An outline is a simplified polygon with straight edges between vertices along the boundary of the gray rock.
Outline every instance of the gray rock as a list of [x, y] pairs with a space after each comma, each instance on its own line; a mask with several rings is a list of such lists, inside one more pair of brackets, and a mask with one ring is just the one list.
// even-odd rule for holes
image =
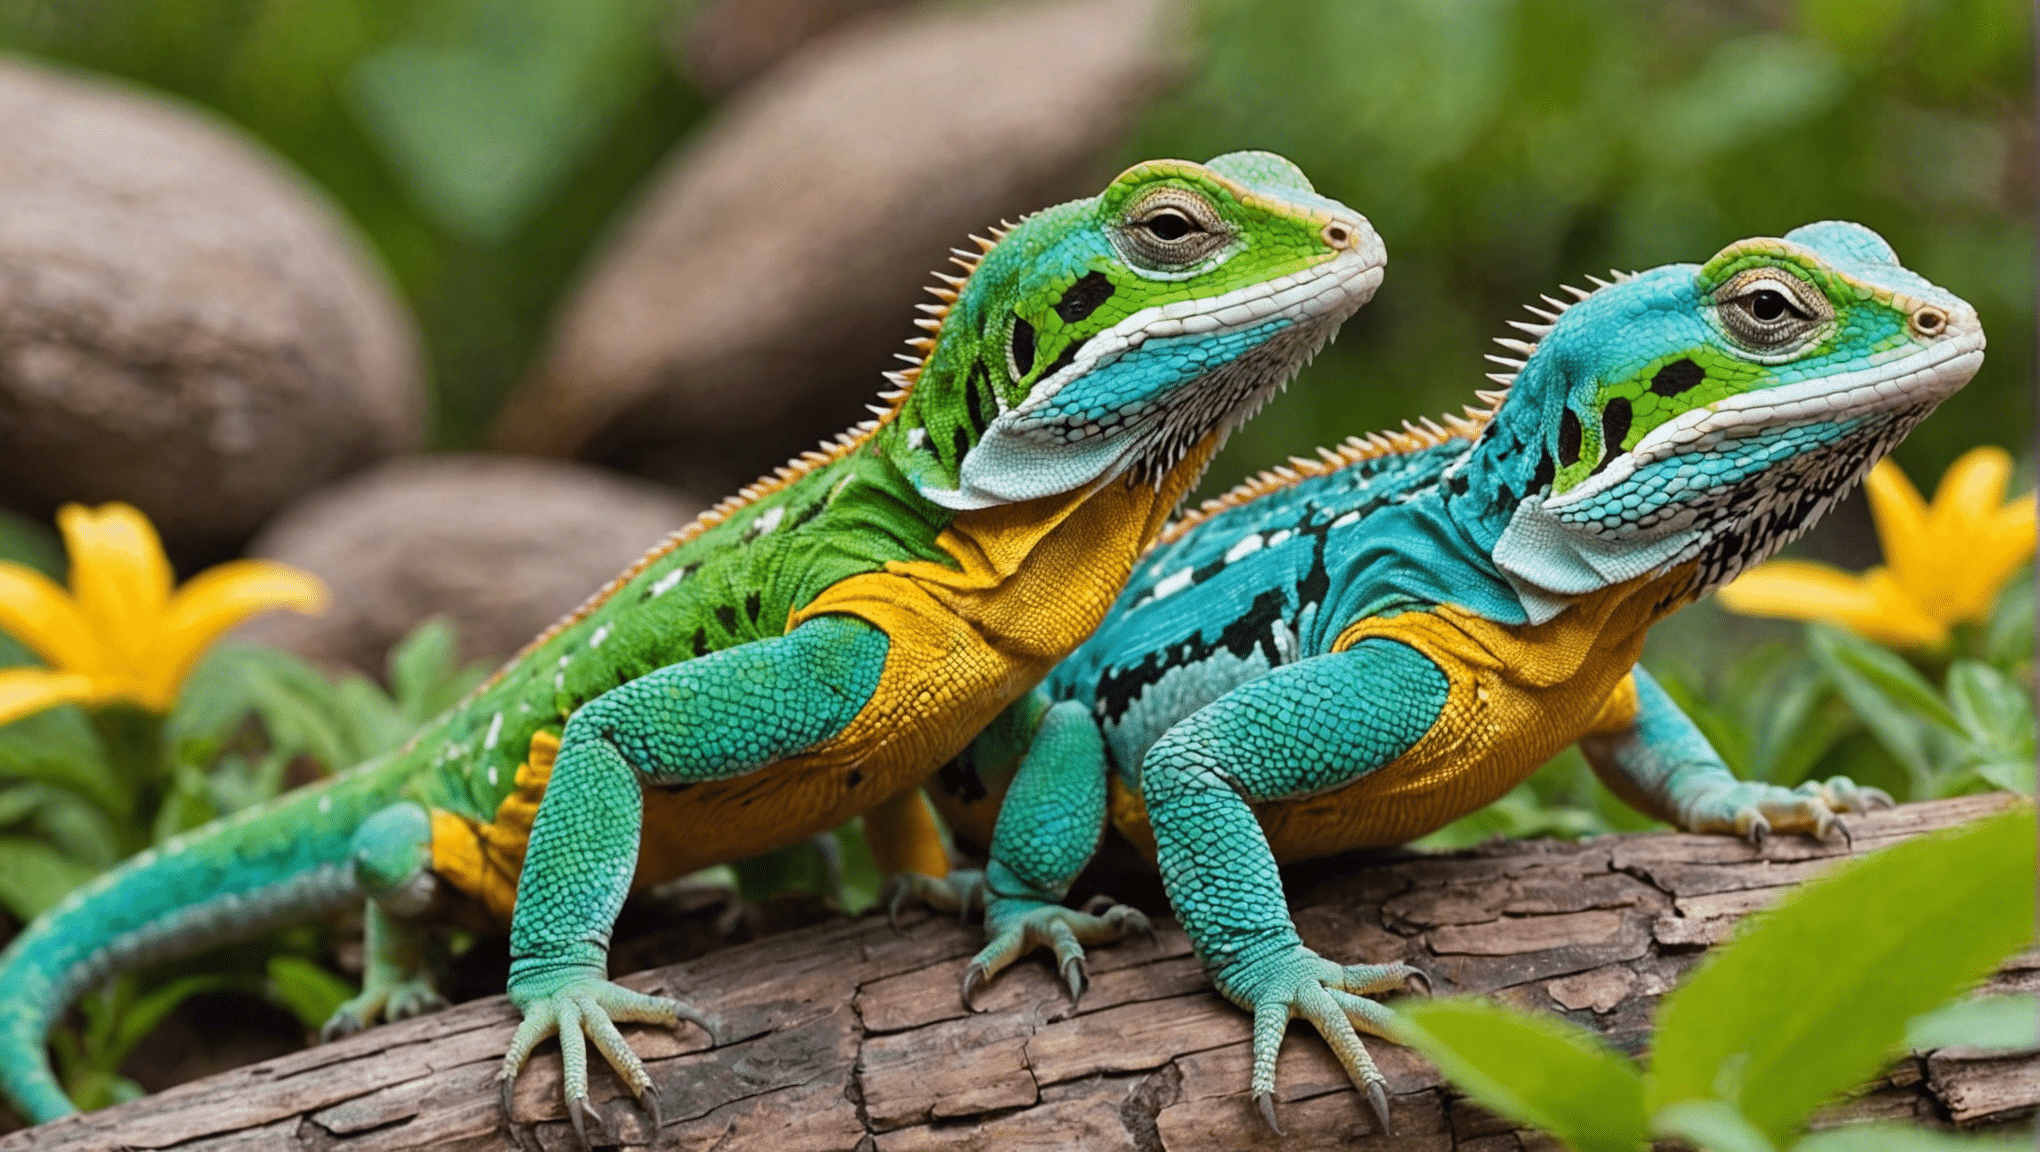
[[418, 442], [426, 409], [415, 330], [350, 227], [292, 171], [231, 128], [193, 110], [133, 90], [0, 60], [0, 502], [41, 517], [62, 501], [127, 500], [151, 515], [175, 555], [210, 558], [230, 549], [284, 502], [338, 474]]
[[504, 449], [589, 458], [705, 491], [741, 481], [863, 416], [903, 339], [917, 334], [912, 307], [951, 248], [1002, 218], [1096, 190], [1112, 173], [1104, 161], [1151, 94], [1178, 70], [1177, 28], [1188, 15], [1176, 0], [1031, 0], [990, 6], [913, 10], [862, 22], [814, 41], [727, 103], [718, 120], [676, 153], [563, 311], [541, 364], [500, 417], [495, 440]]
[[448, 615], [458, 627], [462, 660], [505, 658], [577, 605], [671, 532], [689, 523], [702, 506], [663, 489], [580, 465], [513, 457], [449, 455], [399, 458], [322, 489], [289, 508], [262, 530], [250, 553], [291, 564], [320, 576], [330, 587], [334, 604], [318, 617], [280, 612], [257, 617], [239, 630], [240, 638], [275, 645], [327, 664], [351, 666], [381, 676], [386, 650], [426, 616]]
[[688, 78], [706, 92], [722, 96], [768, 70], [805, 43], [833, 29], [901, 5], [905, 0], [701, 0], [678, 22], [671, 38], [675, 60]]

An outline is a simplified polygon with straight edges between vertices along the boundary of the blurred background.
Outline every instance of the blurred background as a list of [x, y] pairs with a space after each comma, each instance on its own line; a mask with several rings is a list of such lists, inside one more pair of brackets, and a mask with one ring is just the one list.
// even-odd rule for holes
[[[0, 324], [2, 502], [42, 523], [58, 502], [129, 499], [152, 516], [183, 569], [249, 545], [342, 582], [446, 585], [336, 612], [329, 627], [374, 634], [349, 648], [306, 627], [270, 631], [311, 654], [380, 669], [382, 649], [428, 611], [455, 611], [469, 656], [494, 657], [648, 539], [646, 527], [701, 506], [860, 416], [909, 326], [920, 285], [968, 230], [1092, 189], [1139, 157], [1272, 148], [1372, 219], [1392, 251], [1388, 284], [1327, 355], [1235, 440], [1211, 472], [1208, 491], [1314, 445], [1461, 405], [1483, 381], [1485, 343], [1538, 294], [1606, 269], [1702, 260], [1730, 240], [1839, 216], [1879, 229], [1909, 265], [1978, 305], [1992, 340], [1986, 368], [1897, 454], [1923, 483], [1979, 441], [2024, 450], [2031, 421], [2033, 117], [2030, 9], [2016, 0], [1375, 0], [1125, 0], [915, 4], [894, 0], [29, 0], [0, 10], [0, 46], [16, 54], [0, 191], [39, 209], [0, 224], [0, 281], [17, 305]], [[504, 622], [456, 602], [518, 598], [433, 572], [391, 573], [441, 539], [447, 565], [487, 561], [503, 580], [547, 578], [518, 555], [598, 552]], [[377, 471], [379, 460], [415, 450], [505, 452], [597, 465], [605, 474], [462, 459]], [[1865, 515], [1845, 508], [1812, 546], [1848, 564], [1875, 559]], [[538, 525], [477, 541], [477, 520], [542, 506]], [[468, 491], [480, 503], [407, 529], [409, 513]], [[580, 524], [615, 506], [623, 524], [606, 545]], [[152, 138], [123, 141], [120, 122], [154, 118]], [[226, 157], [189, 160], [197, 137]]]
[[[0, 728], [0, 937], [123, 855], [392, 745], [650, 544], [717, 498], [863, 416], [950, 246], [1002, 219], [1093, 191], [1133, 160], [1271, 148], [1371, 218], [1392, 253], [1386, 285], [1329, 352], [1231, 442], [1204, 486], [1210, 494], [1295, 452], [1462, 405], [1486, 382], [1483, 354], [1525, 303], [1593, 273], [1703, 260], [1732, 240], [1840, 217], [1878, 229], [1910, 267], [1976, 304], [1991, 338], [1984, 369], [1895, 453], [1923, 490], [1965, 449], [1999, 444], [2019, 459], [2013, 492], [2032, 488], [2034, 119], [2031, 8], [2021, 0], [325, 0], [15, 0], [0, 6], [0, 556], [63, 579], [66, 559], [50, 521], [60, 504], [129, 501], [153, 520], [181, 577], [239, 554], [278, 558], [321, 576], [334, 595], [323, 615], [265, 615], [198, 665], [138, 757], [103, 711], [57, 706]], [[1782, 783], [1842, 770], [1908, 798], [2032, 784], [2030, 576], [1940, 647], [1882, 656], [1843, 634], [1689, 608], [1654, 632], [1647, 659], [1741, 774]], [[56, 1046], [68, 1089], [98, 1104], [297, 1045], [353, 987], [355, 937], [306, 928], [89, 997]], [[719, 943], [873, 900], [878, 879], [854, 832], [725, 872], [719, 894], [683, 886], [619, 945], [618, 970], [676, 960]], [[1569, 752], [1507, 799], [1428, 841], [1640, 827]], [[1853, 497], [1797, 549], [1856, 570], [1880, 558], [1869, 515]], [[455, 997], [500, 990], [502, 948], [459, 939]], [[0, 665], [33, 663], [29, 650], [0, 634]], [[227, 1030], [252, 1001], [269, 1023]], [[775, 921], [772, 893], [809, 900]]]

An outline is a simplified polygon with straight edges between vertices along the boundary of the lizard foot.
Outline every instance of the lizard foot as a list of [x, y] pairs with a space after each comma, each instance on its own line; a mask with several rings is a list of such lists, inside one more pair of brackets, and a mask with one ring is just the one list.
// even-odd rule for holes
[[1361, 1040], [1359, 1032], [1385, 1037], [1393, 1014], [1389, 1008], [1364, 996], [1389, 991], [1429, 989], [1429, 979], [1422, 971], [1404, 963], [1341, 966], [1298, 944], [1216, 979], [1221, 992], [1254, 1014], [1253, 1065], [1251, 1089], [1261, 1114], [1276, 1134], [1281, 1135], [1274, 1104], [1277, 1060], [1289, 1020], [1301, 1016], [1318, 1029], [1355, 1085], [1365, 1094], [1383, 1135], [1392, 1132], [1384, 1079]]
[[512, 1038], [498, 1076], [501, 1111], [506, 1128], [517, 1132], [511, 1116], [512, 1091], [517, 1075], [538, 1043], [557, 1033], [563, 1061], [563, 1085], [568, 1115], [585, 1150], [589, 1145], [585, 1122], [600, 1119], [588, 1099], [586, 1043], [591, 1042], [646, 1110], [654, 1133], [662, 1122], [662, 1108], [649, 1074], [615, 1025], [618, 1021], [676, 1026], [683, 1018], [715, 1035], [710, 1019], [682, 1001], [638, 993], [590, 975], [566, 978], [550, 992], [512, 996], [523, 1013], [523, 1021]]
[[940, 878], [914, 872], [897, 873], [888, 878], [884, 895], [889, 923], [896, 932], [900, 930], [898, 916], [910, 899], [937, 911], [953, 913], [961, 920], [967, 920], [973, 905], [983, 908], [986, 901], [985, 873], [975, 870], [956, 870]]
[[1825, 782], [1809, 781], [1790, 789], [1758, 782], [1743, 782], [1705, 794], [1688, 806], [1682, 824], [1690, 832], [1733, 834], [1760, 848], [1772, 832], [1809, 833], [1821, 841], [1838, 832], [1845, 843], [1853, 843], [1849, 828], [1840, 818], [1843, 813], [1865, 813], [1894, 805], [1891, 796], [1879, 789], [1857, 785], [1847, 777], [1837, 776]]
[[438, 993], [429, 977], [417, 976], [383, 982], [368, 980], [362, 992], [342, 1003], [320, 1028], [320, 1041], [327, 1042], [363, 1029], [380, 1020], [392, 1022], [426, 1014], [447, 1007], [447, 1001]]
[[1129, 906], [1094, 899], [1081, 911], [1056, 904], [1014, 897], [993, 897], [986, 906], [986, 929], [991, 941], [971, 961], [962, 980], [962, 997], [965, 1008], [976, 1011], [971, 999], [975, 990], [1023, 955], [1039, 947], [1049, 947], [1071, 996], [1073, 1012], [1088, 985], [1084, 945], [1114, 942], [1131, 933], [1153, 936], [1153, 925], [1143, 913]]

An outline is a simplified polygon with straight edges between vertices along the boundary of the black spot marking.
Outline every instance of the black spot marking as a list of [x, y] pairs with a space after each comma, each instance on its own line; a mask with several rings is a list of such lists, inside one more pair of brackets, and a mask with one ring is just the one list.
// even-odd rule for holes
[[692, 647], [693, 655], [697, 657], [704, 656], [710, 652], [704, 627], [699, 627], [692, 639]]
[[762, 604], [762, 598], [759, 592], [754, 591], [747, 594], [744, 603], [745, 614], [752, 624], [757, 624]]
[[1702, 383], [1705, 379], [1705, 370], [1690, 359], [1682, 359], [1668, 364], [1659, 369], [1652, 379], [1650, 389], [1654, 393], [1661, 396], [1676, 396]]
[[1034, 327], [1027, 321], [1015, 314], [1011, 342], [1012, 361], [1019, 378], [1024, 378], [1033, 370], [1036, 354], [1036, 335]]
[[954, 429], [952, 438], [956, 467], [960, 471], [964, 457], [972, 446], [972, 441], [969, 434], [963, 426], [959, 425]]
[[1579, 462], [1582, 446], [1582, 426], [1577, 416], [1570, 408], [1562, 409], [1559, 434], [1559, 463], [1564, 466], [1570, 466]]
[[996, 404], [988, 394], [990, 383], [989, 370], [981, 359], [973, 362], [966, 378], [966, 411], [975, 434], [975, 438], [981, 439], [986, 428], [996, 413]]
[[1054, 307], [1054, 311], [1065, 324], [1075, 324], [1087, 318], [1104, 302], [1114, 294], [1115, 286], [1103, 272], [1093, 271], [1073, 284]]
[[1618, 397], [1609, 401], [1603, 411], [1602, 444], [1602, 456], [1592, 473], [1597, 474], [1604, 469], [1621, 450], [1622, 441], [1629, 432], [1633, 418], [1632, 406], [1628, 398]]
[[1046, 379], [1062, 369], [1072, 363], [1079, 349], [1086, 343], [1088, 338], [1081, 338], [1072, 341], [1065, 346], [1055, 359], [1042, 374], [1042, 378]]
[[1470, 482], [1463, 470], [1454, 474], [1447, 483], [1448, 490], [1455, 496], [1464, 496], [1469, 490]]
[[988, 791], [974, 768], [957, 759], [952, 759], [938, 770], [937, 781], [945, 793], [965, 803], [974, 803], [985, 800], [988, 796]]
[[863, 782], [863, 775], [860, 769], [851, 769], [848, 773], [846, 779], [847, 788], [855, 788]]
[[1541, 455], [1531, 479], [1529, 490], [1525, 494], [1548, 490], [1555, 479], [1555, 463], [1550, 453], [1547, 449]]
[[714, 616], [725, 632], [735, 634], [737, 626], [736, 610], [731, 606], [727, 605], [720, 605], [714, 609]]

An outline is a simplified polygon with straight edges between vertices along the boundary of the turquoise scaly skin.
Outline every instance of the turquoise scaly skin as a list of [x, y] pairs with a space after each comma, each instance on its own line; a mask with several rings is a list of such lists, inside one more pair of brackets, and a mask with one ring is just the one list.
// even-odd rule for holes
[[1599, 775], [1635, 807], [1686, 829], [1762, 838], [1772, 830], [1829, 834], [1843, 813], [1890, 801], [1843, 778], [1791, 789], [1740, 781], [1636, 661], [1648, 625], [1763, 559], [1806, 529], [1982, 362], [1984, 335], [1971, 307], [1904, 268], [1875, 232], [1829, 221], [1731, 246], [1705, 264], [1661, 267], [1551, 305], [1526, 332], [1486, 409], [1362, 441], [1259, 478], [1172, 527], [1136, 572], [1097, 634], [941, 772], [932, 798], [956, 828], [992, 848], [987, 870], [907, 885], [939, 907], [985, 898], [989, 944], [966, 970], [964, 994], [1032, 947], [1052, 947], [1074, 995], [1083, 990], [1082, 947], [1146, 925], [1124, 906], [1094, 916], [1058, 905], [1110, 822], [1156, 857], [1170, 902], [1218, 990], [1254, 1016], [1253, 1093], [1272, 1127], [1275, 1058], [1288, 1019], [1309, 1018], [1388, 1124], [1382, 1081], [1355, 1029], [1381, 1035], [1391, 1012], [1365, 996], [1426, 978], [1405, 964], [1341, 966], [1303, 946], [1287, 913], [1275, 863], [1416, 838], [1496, 798], [1575, 740]]
[[628, 992], [605, 978], [610, 926], [630, 889], [807, 837], [912, 788], [1087, 635], [1226, 434], [1285, 383], [1379, 284], [1386, 256], [1359, 214], [1316, 193], [1295, 166], [1267, 153], [1235, 153], [1204, 164], [1156, 160], [1128, 169], [1097, 196], [1048, 209], [956, 256], [964, 276], [940, 278], [915, 358], [874, 420], [805, 455], [668, 539], [395, 754], [169, 842], [88, 885], [28, 928], [0, 957], [0, 1089], [37, 1122], [71, 1111], [42, 1050], [49, 1023], [86, 987], [121, 971], [367, 901], [369, 967], [362, 994], [335, 1014], [329, 1033], [424, 1010], [440, 1002], [418, 960], [420, 927], [444, 919], [511, 929], [510, 997], [525, 1016], [502, 1067], [503, 1102], [526, 1055], [547, 1035], [561, 1035], [569, 1113], [579, 1130], [587, 1114], [586, 1039], [657, 1114], [650, 1077], [611, 1021], [705, 1020], [681, 1002]]

